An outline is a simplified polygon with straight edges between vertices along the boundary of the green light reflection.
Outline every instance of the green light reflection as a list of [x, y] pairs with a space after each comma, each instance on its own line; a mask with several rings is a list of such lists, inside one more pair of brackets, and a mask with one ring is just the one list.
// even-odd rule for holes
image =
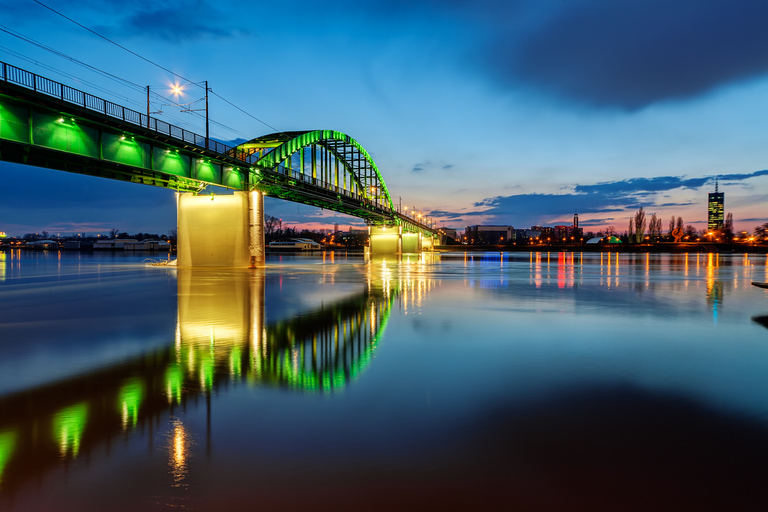
[[172, 404], [175, 400], [176, 404], [181, 402], [183, 385], [183, 374], [180, 366], [176, 363], [175, 363], [167, 369], [165, 377], [166, 388], [166, 392], [169, 404]]
[[54, 415], [52, 425], [54, 439], [59, 445], [61, 456], [64, 457], [71, 453], [72, 458], [77, 457], [79, 452], [82, 438], [88, 414], [88, 403], [82, 402], [63, 409]]
[[134, 427], [138, 419], [138, 411], [144, 392], [144, 385], [139, 378], [134, 378], [125, 383], [119, 393], [119, 406], [122, 417], [122, 427], [124, 431], [129, 426]]
[[4, 431], [0, 433], [0, 486], [2, 483], [4, 470], [14, 451], [17, 435], [15, 431]]

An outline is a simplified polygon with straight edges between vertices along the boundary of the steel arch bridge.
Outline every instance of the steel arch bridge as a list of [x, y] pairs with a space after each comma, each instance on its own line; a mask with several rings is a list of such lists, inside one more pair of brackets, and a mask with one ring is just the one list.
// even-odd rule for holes
[[199, 192], [211, 185], [242, 191], [258, 190], [269, 196], [310, 205], [362, 218], [370, 225], [397, 225], [408, 231], [434, 235], [437, 231], [419, 218], [412, 218], [397, 211], [380, 171], [371, 156], [359, 142], [342, 132], [326, 130], [284, 132], [258, 137], [234, 148], [149, 116], [0, 61], [0, 160], [167, 188], [182, 192]]

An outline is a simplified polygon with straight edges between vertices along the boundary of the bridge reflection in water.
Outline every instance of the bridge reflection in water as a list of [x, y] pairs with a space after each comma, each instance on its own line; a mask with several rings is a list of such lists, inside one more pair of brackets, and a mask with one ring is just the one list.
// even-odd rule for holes
[[[178, 269], [177, 273], [178, 293], [178, 321], [174, 341], [168, 348], [136, 358], [115, 366], [0, 399], [0, 496], [38, 478], [61, 462], [90, 455], [131, 431], [148, 429], [150, 445], [154, 430], [169, 411], [205, 396], [210, 420], [210, 398], [220, 387], [240, 384], [269, 386], [307, 392], [331, 392], [342, 388], [365, 370], [383, 333], [395, 300], [400, 294], [400, 283], [370, 278], [362, 291], [296, 316], [270, 323], [266, 315], [264, 272]], [[181, 481], [185, 472], [185, 454], [189, 448], [188, 434], [183, 424], [174, 418], [168, 446], [174, 480]]]

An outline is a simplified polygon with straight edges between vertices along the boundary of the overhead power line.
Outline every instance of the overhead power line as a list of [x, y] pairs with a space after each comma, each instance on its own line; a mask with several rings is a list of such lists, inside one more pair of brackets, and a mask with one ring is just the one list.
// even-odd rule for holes
[[[166, 72], [187, 82], [198, 86], [204, 88], [199, 82], [195, 82], [147, 58], [95, 31], [71, 18], [47, 5], [39, 0], [34, 0], [34, 2], [62, 17], [102, 39], [137, 57], [146, 62], [161, 69]], [[209, 92], [239, 111], [278, 133], [282, 133], [282, 131], [272, 126], [266, 122], [253, 115], [226, 99], [209, 88]]]
[[[85, 68], [120, 84], [128, 87], [135, 91], [145, 92], [147, 87], [135, 83], [80, 60], [36, 40], [6, 26], [0, 24], [0, 32], [4, 32], [23, 41]], [[112, 94], [133, 105], [144, 105], [134, 99], [113, 91], [89, 81], [28, 57], [8, 48], [0, 46], [0, 49], [21, 59], [53, 72], [87, 85], [94, 89]], [[180, 108], [184, 106], [168, 96], [162, 95], [154, 90], [150, 90], [151, 96], [167, 105]], [[215, 120], [210, 120], [211, 123], [231, 132], [247, 137], [250, 135]], [[181, 125], [192, 127], [194, 126], [186, 121], [171, 115], [165, 114], [168, 118]], [[198, 115], [201, 119], [203, 116]]]

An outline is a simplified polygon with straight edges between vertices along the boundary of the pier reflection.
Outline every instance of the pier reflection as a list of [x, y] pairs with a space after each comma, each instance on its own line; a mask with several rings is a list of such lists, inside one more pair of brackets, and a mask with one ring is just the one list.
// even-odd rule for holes
[[183, 423], [173, 415], [174, 409], [202, 396], [208, 403], [221, 387], [236, 385], [279, 387], [301, 392], [332, 392], [345, 386], [365, 370], [385, 329], [395, 298], [400, 295], [400, 285], [373, 276], [355, 292], [342, 298], [276, 321], [269, 321], [265, 299], [265, 274], [261, 272], [181, 270], [177, 270], [178, 310], [176, 333], [169, 333], [169, 347], [114, 366], [42, 387], [0, 398], [0, 494], [4, 494], [64, 462], [85, 457], [118, 437], [156, 426], [161, 415], [171, 413], [171, 427], [167, 442], [169, 470], [176, 484], [182, 485], [192, 440]]

